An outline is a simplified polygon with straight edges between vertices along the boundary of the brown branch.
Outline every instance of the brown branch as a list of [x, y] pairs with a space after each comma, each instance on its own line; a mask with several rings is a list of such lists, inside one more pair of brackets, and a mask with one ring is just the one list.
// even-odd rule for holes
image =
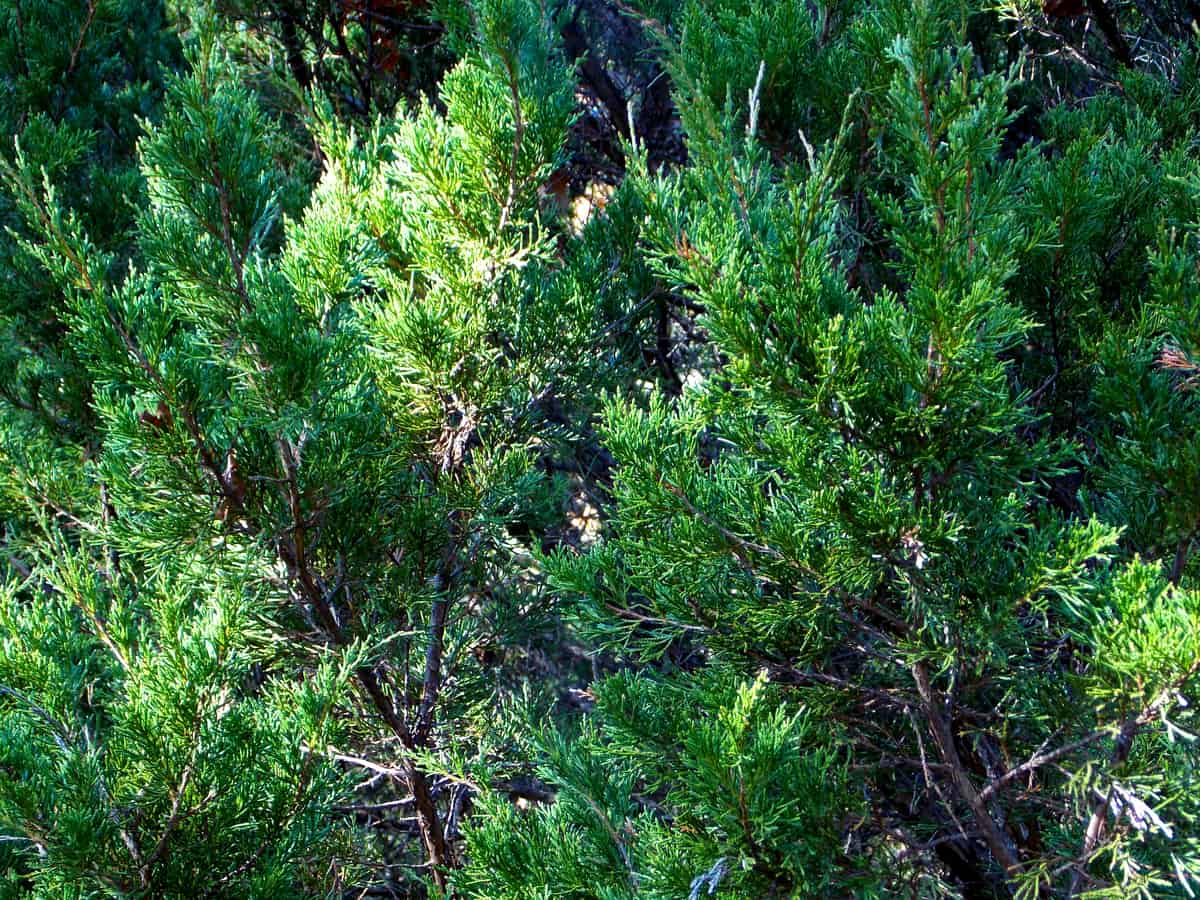
[[465, 536], [461, 511], [453, 511], [449, 516], [448, 539], [432, 583], [438, 594], [431, 609], [421, 698], [414, 733], [414, 740], [418, 746], [424, 746], [427, 742], [433, 726], [435, 706], [442, 683], [442, 670], [447, 619], [451, 601], [447, 594], [454, 581], [475, 558], [483, 536], [477, 531], [460, 561], [460, 548]]
[[1180, 539], [1177, 545], [1172, 566], [1169, 575], [1169, 580], [1172, 585], [1178, 585], [1181, 579], [1188, 560], [1190, 548], [1195, 536], [1195, 531]]
[[85, 39], [94, 19], [96, 10], [96, 0], [88, 0], [86, 16], [70, 55], [69, 63], [63, 75], [63, 83], [67, 82], [73, 74], [78, 63], [79, 57], [84, 45]]
[[[345, 646], [348, 642], [327, 596], [316, 583], [309, 568], [305, 552], [305, 527], [298, 480], [298, 460], [295, 447], [282, 436], [276, 443], [283, 468], [291, 521], [290, 539], [282, 539], [276, 543], [281, 555], [296, 579], [305, 598], [335, 645]], [[444, 869], [452, 862], [447, 852], [442, 826], [426, 773], [420, 769], [408, 753], [402, 756], [400, 769], [407, 787], [413, 796], [415, 809], [435, 884], [444, 893], [448, 884]], [[414, 750], [418, 745], [418, 740], [398, 713], [392, 700], [382, 686], [374, 669], [368, 665], [356, 669], [356, 676], [377, 710], [408, 751]]]
[[1122, 34], [1115, 18], [1102, 0], [1087, 0], [1087, 6], [1105, 38], [1114, 56], [1122, 65], [1132, 66], [1132, 58], [1129, 47]]
[[1049, 752], [1036, 754], [1024, 763], [1004, 773], [987, 784], [980, 792], [980, 799], [987, 801], [1003, 787], [1014, 780], [1043, 766], [1056, 761], [1076, 751], [1095, 743], [1105, 737], [1113, 735], [1112, 729], [1102, 729], [1094, 732], [1078, 740]]
[[215, 146], [210, 135], [210, 153], [213, 170], [210, 184], [217, 190], [222, 222], [221, 237], [235, 277], [235, 288], [244, 310], [249, 311], [251, 305], [245, 284], [244, 269], [244, 255], [239, 254], [233, 239], [233, 223], [227, 187], [216, 163]]
[[25, 32], [22, 5], [21, 0], [14, 0], [14, 4], [16, 39], [17, 53], [24, 73], [28, 77], [30, 73], [27, 55], [27, 42]]
[[515, 63], [509, 54], [504, 59], [513, 107], [514, 121], [514, 132], [513, 145], [509, 170], [509, 181], [507, 198], [502, 208], [498, 230], [503, 231], [510, 217], [518, 189], [518, 167], [525, 129], [525, 125], [521, 108], [521, 99]]
[[338, 5], [342, 8], [340, 17], [332, 17], [330, 24], [336, 41], [338, 53], [346, 63], [358, 84], [361, 95], [361, 114], [369, 115], [373, 93], [371, 82], [372, 73], [359, 64], [358, 58], [350, 49], [345, 38], [345, 3], [339, 0]]
[[[195, 753], [182, 773], [179, 783], [175, 790], [169, 815], [162, 834], [155, 846], [139, 867], [139, 874], [142, 887], [147, 889], [150, 885], [150, 876], [153, 865], [166, 851], [169, 839], [179, 824], [186, 816], [182, 809], [182, 802], [193, 772], [196, 760]], [[195, 745], [195, 732], [191, 742]]]
[[279, 18], [281, 30], [281, 39], [284, 47], [286, 60], [294, 78], [301, 89], [306, 91], [312, 86], [312, 73], [303, 55], [303, 47], [297, 29], [295, 18], [290, 11], [280, 11]]
[[427, 740], [432, 729], [434, 710], [442, 679], [441, 673], [447, 613], [450, 601], [443, 595], [433, 601], [428, 628], [428, 640], [421, 696], [414, 733], [414, 740], [419, 745], [423, 745]]
[[941, 758], [950, 769], [951, 779], [959, 795], [970, 809], [992, 855], [1009, 876], [1015, 875], [1020, 866], [1018, 853], [1010, 838], [1004, 833], [993, 818], [980, 794], [971, 781], [958, 753], [952, 729], [942, 710], [943, 701], [931, 683], [928, 664], [923, 661], [913, 665], [912, 673]]
[[[966, 831], [955, 811], [954, 806], [946, 795], [940, 781], [931, 776], [931, 766], [928, 762], [924, 741], [921, 734], [921, 730], [911, 709], [904, 710], [907, 714], [917, 741], [923, 777], [927, 788], [931, 788], [941, 800], [946, 811], [954, 825], [959, 835], [965, 839]], [[950, 766], [943, 764], [943, 769], [950, 771]]]
[[564, 50], [568, 57], [578, 62], [580, 73], [606, 109], [610, 123], [623, 139], [632, 139], [628, 121], [626, 100], [579, 24], [580, 7], [576, 5], [572, 18], [563, 25], [561, 33]]

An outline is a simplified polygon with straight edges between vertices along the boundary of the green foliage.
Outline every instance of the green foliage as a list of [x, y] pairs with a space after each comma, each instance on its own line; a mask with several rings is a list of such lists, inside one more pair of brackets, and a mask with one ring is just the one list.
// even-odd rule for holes
[[[0, 76], [6, 85], [0, 104], [0, 130], [9, 137], [0, 153], [0, 165], [11, 183], [19, 170], [25, 179], [39, 182], [42, 170], [58, 187], [62, 214], [77, 217], [99, 240], [115, 266], [128, 259], [128, 237], [143, 187], [133, 157], [139, 118], [154, 115], [161, 93], [162, 71], [177, 59], [177, 42], [160, 3], [134, 4], [112, 0], [25, 3], [15, 0], [0, 5]], [[4, 349], [0, 359], [0, 395], [15, 414], [23, 412], [22, 431], [45, 430], [49, 441], [86, 442], [91, 421], [85, 373], [61, 326], [63, 299], [21, 243], [29, 235], [19, 210], [20, 192], [6, 191], [0, 199], [0, 269], [4, 270], [6, 288], [0, 304], [0, 332]]]
[[[680, 877], [664, 897], [713, 883], [737, 896], [859, 894], [1004, 895], [1187, 893], [1198, 872], [1190, 786], [1196, 760], [1191, 726], [1200, 626], [1194, 591], [1178, 586], [1195, 535], [1189, 433], [1194, 430], [1190, 251], [1178, 249], [1190, 215], [1187, 163], [1149, 115], [1111, 94], [1080, 110], [1047, 112], [1043, 150], [1004, 151], [1013, 73], [982, 71], [957, 3], [878, 4], [818, 52], [857, 65], [839, 73], [845, 125], [822, 130], [824, 145], [789, 165], [756, 126], [759, 104], [747, 60], [695, 48], [721, 45], [724, 19], [693, 14], [670, 49], [682, 78], [707, 78], [708, 102], [685, 80], [679, 95], [714, 113], [736, 65], [742, 80], [714, 128], [683, 113], [697, 156], [688, 170], [639, 182], [649, 210], [648, 249], [662, 278], [693, 301], [722, 362], [675, 405], [619, 400], [605, 408], [603, 439], [616, 458], [612, 536], [588, 555], [558, 554], [546, 563], [582, 636], [647, 675], [598, 682], [590, 737], [574, 741], [579, 759], [642, 792], [655, 823], [627, 817], [639, 848], [672, 846]], [[723, 797], [704, 788], [712, 748], [677, 732], [721, 708], [709, 691], [714, 678], [757, 678], [771, 683], [776, 722], [824, 722], [793, 750], [827, 785], [818, 809], [795, 809], [797, 792], [777, 786], [742, 811], [756, 842], [740, 844]], [[567, 800], [588, 780], [541, 751], [561, 797], [551, 811], [513, 820], [495, 811], [470, 839], [484, 865], [527, 841], [555, 859], [594, 824]], [[1185, 132], [1186, 98], [1146, 75], [1134, 83], [1176, 135]], [[536, 882], [546, 895], [609, 896], [615, 888], [582, 888], [571, 870]], [[616, 895], [659, 895], [654, 849]], [[754, 771], [751, 761], [723, 759], [714, 770]], [[732, 880], [739, 859], [763, 882]], [[808, 108], [830, 104], [819, 79]], [[796, 863], [808, 846], [823, 869]], [[757, 18], [781, 28], [779, 6]], [[1141, 550], [1160, 564], [1119, 560]]]
[[177, 896], [207, 892], [256, 897], [298, 889], [320, 875], [310, 869], [311, 860], [335, 837], [327, 809], [341, 781], [329, 762], [312, 750], [336, 742], [334, 706], [354, 665], [354, 656], [328, 659], [302, 686], [263, 685], [255, 673], [274, 656], [262, 598], [232, 594], [224, 585], [208, 583], [202, 569], [183, 568], [188, 586], [157, 579], [137, 584], [97, 578], [90, 557], [65, 550], [55, 558], [38, 597], [20, 602], [10, 586], [3, 611], [2, 704], [0, 820], [17, 833], [4, 845], [9, 864], [30, 871], [18, 881], [35, 896], [154, 893]]
[[[1200, 313], [1197, 53], [1178, 5], [1088, 4], [1097, 27], [1052, 60], [1044, 51], [1075, 27], [1029, 3], [685, 0], [624, 10], [649, 33], [674, 90], [688, 161], [652, 173], [642, 133], [622, 148], [629, 170], [584, 224], [571, 193], [592, 177], [569, 152], [596, 124], [579, 119], [600, 59], [589, 49], [583, 80], [559, 50], [560, 31], [604, 21], [600, 5], [522, 1], [230, 4], [30, 3], [0, 3], [0, 115], [13, 138], [2, 165], [0, 475], [0, 896], [818, 897], [1185, 897], [1200, 885], [1197, 766]], [[1106, 10], [1137, 44], [1131, 57], [1101, 20]]]
[[[232, 896], [324, 892], [356, 871], [341, 859], [351, 831], [330, 804], [349, 801], [345, 768], [382, 754], [396, 777], [375, 791], [398, 808], [412, 803], [435, 886], [455, 859], [443, 819], [458, 801], [429, 767], [473, 747], [497, 684], [484, 679], [476, 648], [520, 631], [507, 620], [532, 611], [504, 585], [511, 558], [527, 553], [507, 530], [548, 495], [531, 468], [535, 451], [558, 439], [543, 424], [547, 405], [600, 378], [612, 359], [591, 358], [609, 314], [625, 310], [626, 294], [604, 289], [592, 237], [562, 256], [559, 229], [541, 214], [537, 189], [558, 161], [572, 114], [569, 74], [550, 41], [551, 26], [534, 3], [481, 7], [464, 59], [443, 83], [444, 114], [425, 106], [410, 118], [380, 122], [361, 135], [333, 118], [314, 123], [327, 159], [325, 175], [306, 201], [305, 163], [286, 157], [287, 144], [207, 29], [187, 52], [191, 73], [168, 78], [163, 114], [138, 145], [147, 196], [129, 269], [90, 237], [88, 220], [63, 209], [53, 178], [22, 159], [9, 176], [34, 237], [25, 246], [67, 301], [62, 321], [88, 368], [100, 451], [74, 474], [79, 503], [56, 502], [63, 522], [47, 519], [35, 476], [54, 465], [25, 440], [15, 446], [12, 510], [24, 499], [41, 528], [8, 544], [19, 564], [5, 635], [43, 618], [64, 624], [44, 635], [38, 660], [77, 659], [111, 648], [116, 664], [74, 673], [66, 683], [17, 677], [28, 663], [18, 654], [5, 683], [13, 727], [27, 734], [35, 706], [62, 723], [63, 747], [22, 763], [36, 781], [87, 751], [112, 768], [80, 814], [110, 824], [93, 836], [105, 849], [78, 849], [85, 837], [42, 833], [55, 807], [79, 805], [82, 787], [53, 780], [19, 796], [0, 818], [28, 847], [14, 878], [52, 885], [74, 880], [157, 895], [207, 890]], [[68, 566], [104, 589], [106, 611], [64, 588], [49, 607], [38, 586]], [[78, 697], [102, 690], [106, 732], [83, 739]], [[31, 567], [21, 561], [64, 529], [83, 544]], [[368, 853], [399, 854], [394, 882], [404, 882], [404, 856], [385, 834], [363, 837]], [[571, 415], [586, 418], [589, 401], [581, 396]]]
[[[826, 742], [815, 717], [781, 707], [765, 679], [741, 683], [730, 673], [702, 675], [688, 688], [642, 676], [615, 676], [596, 686], [596, 717], [604, 723], [603, 732], [587, 731], [570, 739], [550, 735], [539, 775], [560, 787], [554, 805], [524, 816], [493, 798], [466, 837], [470, 867], [458, 884], [467, 892], [502, 897], [582, 895], [601, 897], [683, 897], [696, 890], [697, 873], [708, 873], [708, 883], [733, 896], [764, 897], [786, 884], [815, 896], [830, 891], [835, 874], [851, 860], [830, 850], [845, 819], [857, 811], [844, 761]], [[652, 796], [660, 816], [641, 809]]]

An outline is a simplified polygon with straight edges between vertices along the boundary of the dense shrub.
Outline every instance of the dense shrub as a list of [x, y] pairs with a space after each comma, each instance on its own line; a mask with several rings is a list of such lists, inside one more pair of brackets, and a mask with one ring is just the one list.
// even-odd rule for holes
[[577, 148], [593, 115], [562, 49], [564, 29], [611, 52], [597, 4], [478, 0], [465, 4], [72, 5], [8, 3], [3, 115], [16, 139], [3, 154], [6, 366], [0, 380], [3, 572], [0, 596], [0, 887], [7, 896], [477, 896], [481, 897], [1192, 896], [1200, 882], [1195, 704], [1200, 670], [1200, 442], [1200, 102], [1189, 4], [691, 0], [626, 7], [672, 81], [687, 164], [653, 167], [629, 109], [622, 184], [602, 186]]

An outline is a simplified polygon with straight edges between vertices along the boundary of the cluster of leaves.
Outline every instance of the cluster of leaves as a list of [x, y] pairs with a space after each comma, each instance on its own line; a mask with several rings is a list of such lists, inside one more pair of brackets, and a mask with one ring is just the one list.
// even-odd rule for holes
[[[370, 893], [495, 897], [916, 896], [1190, 896], [1200, 884], [1195, 722], [1200, 655], [1200, 452], [1200, 189], [1198, 55], [1167, 11], [1093, 2], [1094, 13], [1162, 39], [1152, 58], [1089, 44], [1065, 82], [1062, 59], [1023, 54], [1020, 42], [1061, 27], [1031, 5], [942, 0], [688, 0], [626, 9], [652, 36], [673, 82], [689, 164], [653, 173], [633, 133], [624, 183], [586, 224], [567, 218], [555, 190], [578, 103], [559, 35], [579, 11], [529, 0], [177, 6], [11, 2], [4, 109], [17, 141], [3, 153], [6, 364], [0, 389], [0, 893], [11, 896], [328, 896]], [[602, 534], [562, 521], [584, 498], [602, 510]], [[438, 40], [410, 58], [411, 78], [389, 78], [427, 25]]]

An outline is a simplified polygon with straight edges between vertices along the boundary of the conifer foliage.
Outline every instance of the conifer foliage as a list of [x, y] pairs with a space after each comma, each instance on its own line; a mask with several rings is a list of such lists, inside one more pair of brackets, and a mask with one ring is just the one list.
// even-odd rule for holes
[[[475, 0], [465, 3], [303, 5], [62, 3], [0, 2], [11, 36], [0, 40], [10, 145], [1, 151], [5, 347], [0, 397], [0, 896], [154, 897], [971, 897], [1192, 896], [1200, 887], [1196, 705], [1200, 698], [1200, 454], [1200, 200], [1198, 56], [1187, 10], [1123, 2], [1086, 3], [1095, 31], [1038, 4], [932, 0], [622, 2], [619, 13], [647, 34], [673, 89], [688, 161], [654, 170], [636, 132], [624, 149], [624, 181], [573, 205], [560, 187], [588, 182], [577, 148], [586, 115], [560, 35], [600, 34], [602, 3]], [[375, 13], [386, 6], [437, 32], [429, 85], [379, 63]]]

